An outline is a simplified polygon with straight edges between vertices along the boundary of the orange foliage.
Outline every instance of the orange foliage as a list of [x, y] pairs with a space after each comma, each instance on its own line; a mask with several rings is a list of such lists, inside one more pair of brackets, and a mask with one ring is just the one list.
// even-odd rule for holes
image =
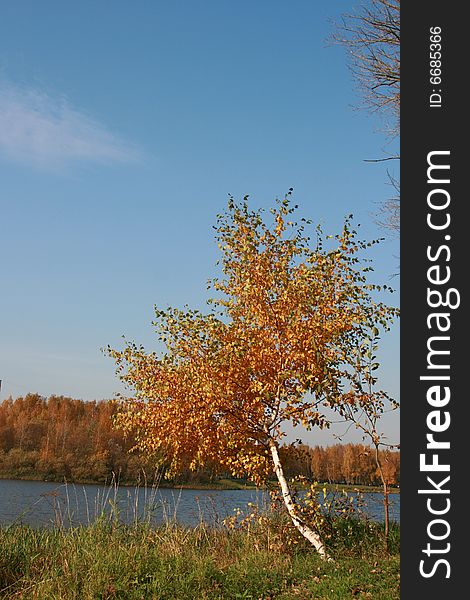
[[61, 396], [52, 396], [47, 399], [37, 394], [29, 394], [22, 398], [4, 400], [0, 405], [0, 475], [15, 477], [39, 477], [50, 480], [101, 481], [110, 481], [113, 472], [124, 480], [135, 480], [138, 476], [139, 472], [145, 465], [145, 461], [129, 455], [131, 443], [125, 439], [123, 433], [113, 428], [112, 416], [116, 411], [116, 404], [110, 401], [94, 402], [86, 402]]
[[[110, 481], [114, 473], [122, 480], [128, 483], [137, 483], [145, 471], [149, 482], [152, 478], [155, 464], [139, 453], [128, 453], [133, 442], [125, 439], [122, 433], [113, 428], [113, 417], [116, 412], [116, 405], [113, 401], [90, 402], [59, 396], [52, 396], [47, 399], [36, 394], [29, 394], [24, 397], [6, 400], [0, 403], [0, 475], [6, 476], [39, 477], [50, 480], [91, 481]], [[312, 481], [358, 484], [379, 484], [380, 479], [377, 473], [372, 448], [359, 444], [350, 444], [325, 447], [289, 444], [281, 447], [280, 452], [286, 475], [290, 477], [303, 476]], [[214, 472], [223, 470], [219, 465], [210, 464], [195, 473], [184, 471], [178, 483], [207, 483], [213, 479]], [[399, 452], [383, 451], [382, 463], [390, 484], [399, 484]]]
[[344, 386], [352, 377], [357, 365], [353, 350], [362, 342], [371, 328], [380, 325], [386, 329], [397, 311], [372, 300], [371, 293], [376, 287], [366, 284], [366, 272], [356, 255], [372, 243], [359, 242], [348, 218], [341, 234], [333, 238], [332, 248], [326, 249], [321, 230], [317, 227], [314, 248], [305, 232], [305, 227], [289, 220], [294, 210], [288, 202], [290, 193], [271, 210], [272, 224], [264, 223], [261, 211], [250, 211], [246, 200], [239, 206], [230, 198], [227, 214], [218, 216], [217, 239], [222, 255], [223, 277], [209, 283], [218, 296], [208, 302], [213, 308], [207, 315], [188, 309], [156, 310], [156, 324], [167, 350], [164, 354], [148, 353], [140, 346], [129, 342], [123, 350], [107, 349], [116, 363], [118, 376], [134, 391], [132, 397], [124, 398], [116, 424], [125, 431], [137, 430], [136, 446], [147, 452], [159, 451], [170, 465], [169, 476], [186, 468], [196, 469], [210, 462], [236, 476], [246, 475], [259, 484], [272, 470], [269, 448], [278, 447], [283, 437], [282, 426], [286, 421], [311, 428], [328, 426], [324, 406], [338, 406], [344, 399]]

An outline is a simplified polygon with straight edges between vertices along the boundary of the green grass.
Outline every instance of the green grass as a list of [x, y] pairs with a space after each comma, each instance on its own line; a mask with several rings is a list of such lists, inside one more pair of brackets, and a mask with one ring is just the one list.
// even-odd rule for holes
[[287, 529], [285, 523], [274, 519], [268, 526], [252, 524], [245, 530], [212, 529], [202, 525], [192, 529], [169, 523], [157, 529], [141, 524], [130, 527], [101, 520], [90, 526], [70, 529], [35, 529], [24, 526], [0, 527], [0, 598], [10, 599], [65, 600], [117, 599], [140, 600], [202, 600], [206, 599], [285, 600], [290, 599], [345, 600], [349, 598], [370, 598], [374, 600], [399, 600], [399, 527], [393, 526], [389, 554], [384, 550], [380, 526], [369, 522], [359, 522], [352, 519], [339, 519], [334, 526], [334, 543], [330, 543], [331, 562], [322, 561], [305, 542]]
[[[207, 490], [224, 490], [257, 489], [255, 484], [248, 480], [225, 478], [217, 478], [210, 482], [191, 482], [173, 483], [162, 480], [157, 484], [161, 488]], [[320, 490], [326, 487], [327, 491], [364, 492], [375, 492], [382, 493], [382, 487], [375, 485], [363, 485], [336, 483], [319, 483], [315, 486]], [[0, 479], [35, 481], [46, 481], [60, 483], [64, 483], [64, 476], [58, 476], [56, 478], [44, 479], [44, 475], [22, 474], [17, 471], [5, 471], [0, 473]], [[82, 484], [109, 485], [109, 480], [80, 479], [71, 481], [71, 483]], [[119, 480], [119, 487], [136, 487], [140, 482], [134, 481]], [[268, 483], [269, 489], [278, 485], [276, 480], [270, 480]], [[400, 488], [391, 486], [389, 491], [392, 493], [400, 493]], [[297, 482], [296, 486], [300, 489], [307, 488], [309, 484], [304, 484]], [[110, 480], [114, 479], [111, 475]]]

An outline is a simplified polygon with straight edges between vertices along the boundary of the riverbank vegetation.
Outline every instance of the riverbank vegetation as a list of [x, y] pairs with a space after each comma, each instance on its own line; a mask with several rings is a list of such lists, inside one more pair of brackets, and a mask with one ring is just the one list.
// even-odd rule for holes
[[[109, 483], [115, 474], [121, 484], [140, 484], [145, 478], [150, 483], [154, 481], [155, 466], [140, 453], [129, 452], [133, 442], [120, 431], [113, 428], [112, 419], [119, 407], [112, 401], [89, 402], [62, 396], [43, 397], [37, 394], [29, 394], [23, 397], [4, 400], [0, 405], [0, 478], [27, 479], [89, 483]], [[337, 444], [325, 447], [302, 445], [283, 445], [280, 450], [288, 478], [302, 476], [311, 481], [372, 489], [381, 482], [371, 448], [363, 444]], [[167, 482], [160, 480], [159, 486], [170, 485], [195, 488], [242, 489], [253, 486], [246, 481], [215, 475], [215, 470], [209, 466], [195, 472], [187, 471]], [[383, 450], [381, 455], [387, 478], [391, 485], [398, 486], [400, 474], [399, 451]]]
[[211, 528], [201, 523], [197, 528], [185, 528], [170, 522], [156, 529], [142, 523], [126, 527], [117, 521], [102, 519], [90, 526], [75, 528], [36, 529], [23, 526], [0, 527], [0, 597], [7, 599], [15, 598], [49, 600], [127, 599], [180, 600], [208, 599], [283, 600], [293, 599], [342, 600], [353, 597], [380, 600], [399, 600], [399, 526], [394, 523], [389, 536], [388, 552], [384, 549], [382, 525], [365, 520], [359, 520], [348, 516], [336, 518], [332, 523], [334, 530], [328, 550], [333, 559], [328, 562], [323, 560], [282, 516], [273, 514], [269, 519], [251, 519], [249, 526], [234, 528]]

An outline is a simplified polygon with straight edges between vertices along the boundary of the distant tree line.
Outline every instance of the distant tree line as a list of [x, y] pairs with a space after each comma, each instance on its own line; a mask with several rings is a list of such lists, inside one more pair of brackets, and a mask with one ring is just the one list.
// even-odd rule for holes
[[[325, 447], [319, 446], [311, 447], [305, 444], [285, 446], [280, 449], [284, 457], [285, 468], [290, 477], [303, 476], [312, 481], [335, 483], [343, 483], [357, 485], [382, 485], [374, 456], [374, 452], [370, 446], [363, 444], [355, 444], [351, 443], [343, 444], [337, 444]], [[388, 450], [380, 450], [384, 477], [390, 486], [400, 485], [400, 451]]]
[[[0, 477], [31, 478], [53, 481], [110, 482], [114, 474], [123, 483], [136, 483], [145, 479], [151, 483], [155, 475], [156, 457], [147, 457], [138, 452], [130, 452], [133, 445], [132, 435], [126, 438], [123, 432], [113, 427], [113, 417], [119, 408], [114, 401], [84, 401], [62, 396], [52, 396], [45, 398], [37, 394], [29, 394], [23, 397], [5, 399], [0, 405]], [[366, 445], [349, 443], [329, 446], [286, 445], [281, 447], [286, 473], [289, 477], [302, 476], [315, 481], [323, 482], [371, 485], [380, 483], [374, 458], [370, 448]], [[197, 472], [185, 472], [172, 483], [191, 483], [208, 484], [222, 474], [215, 464]], [[383, 451], [383, 464], [390, 485], [399, 484], [399, 451]], [[157, 471], [162, 475], [165, 467], [164, 463]]]

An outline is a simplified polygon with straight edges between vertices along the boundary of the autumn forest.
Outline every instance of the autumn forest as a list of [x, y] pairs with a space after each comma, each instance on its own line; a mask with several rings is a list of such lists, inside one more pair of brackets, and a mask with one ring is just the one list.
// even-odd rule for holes
[[[24, 397], [4, 400], [0, 405], [0, 477], [41, 479], [51, 481], [110, 482], [114, 473], [121, 482], [130, 484], [154, 479], [157, 460], [146, 457], [140, 452], [130, 452], [133, 444], [131, 439], [126, 439], [123, 432], [113, 427], [113, 417], [119, 406], [113, 401], [93, 401], [89, 402], [62, 396], [43, 397], [37, 394], [29, 394]], [[372, 485], [380, 483], [372, 450], [366, 445], [348, 443], [329, 446], [285, 445], [280, 448], [286, 473], [290, 477], [302, 475], [313, 481], [362, 485]], [[217, 475], [226, 475], [215, 464], [195, 472], [184, 472], [169, 483], [202, 485], [213, 483]], [[383, 450], [381, 456], [386, 479], [392, 485], [400, 484], [399, 452]], [[164, 474], [165, 467], [164, 463], [157, 471]]]

